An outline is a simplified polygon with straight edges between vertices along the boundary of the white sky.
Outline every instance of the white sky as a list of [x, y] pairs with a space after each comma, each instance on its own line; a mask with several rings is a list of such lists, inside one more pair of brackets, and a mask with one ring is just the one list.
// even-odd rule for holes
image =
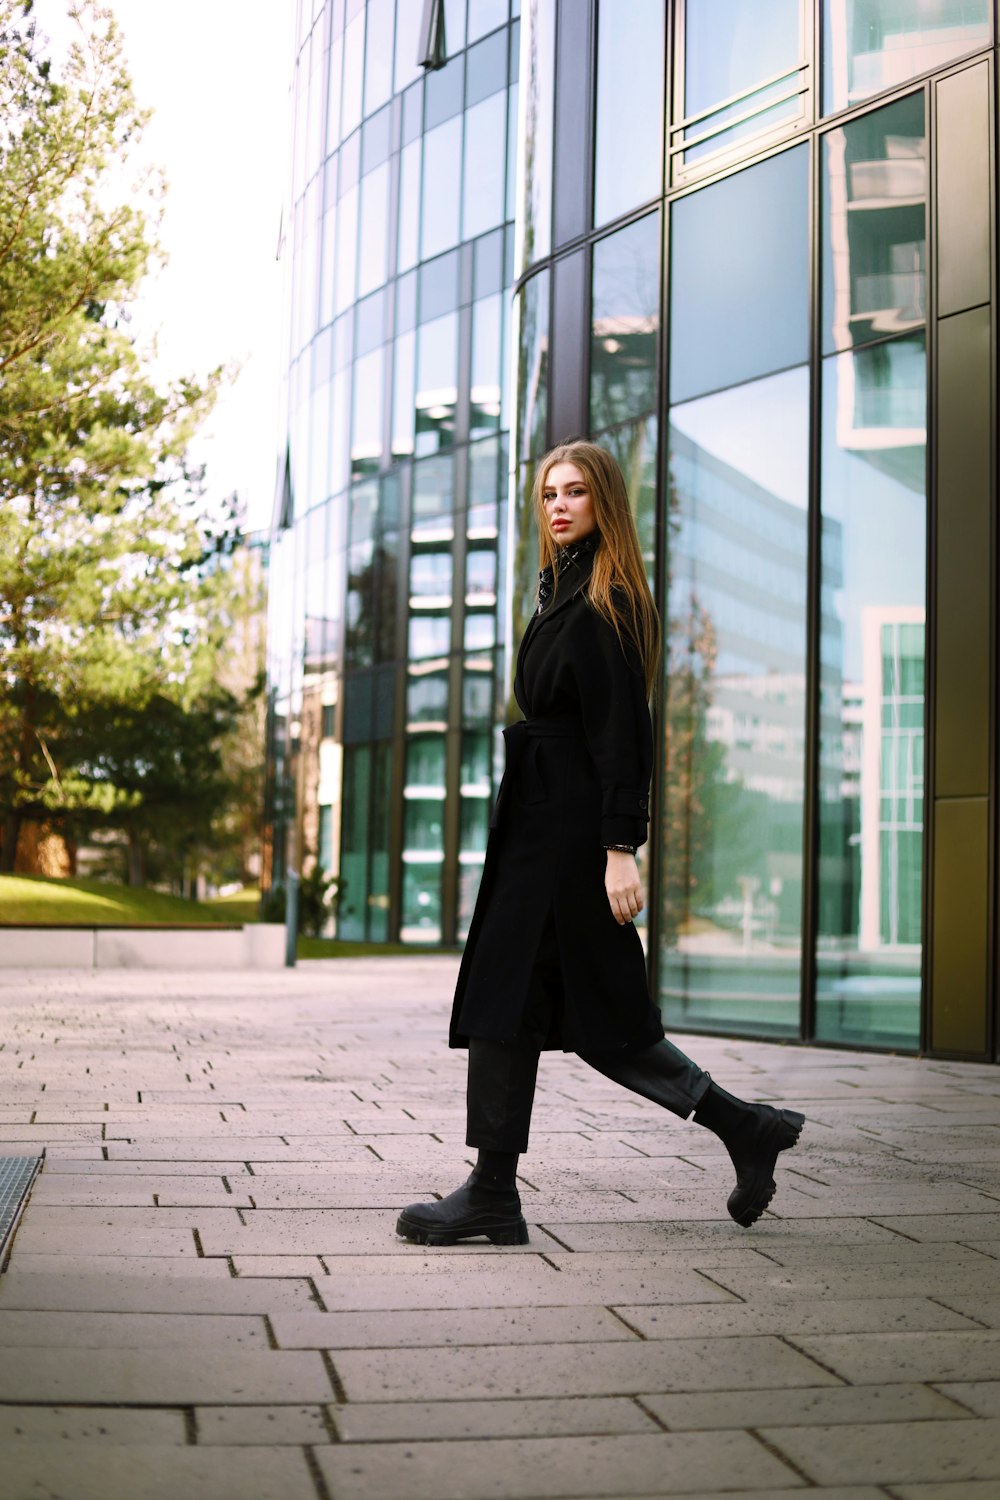
[[[236, 361], [243, 367], [236, 383], [225, 392], [191, 451], [206, 464], [209, 497], [239, 491], [251, 528], [268, 525], [275, 484], [278, 396], [283, 351], [280, 346], [282, 266], [275, 260], [288, 163], [288, 97], [294, 0], [107, 0], [120, 23], [138, 101], [155, 112], [144, 139], [143, 156], [163, 167], [169, 184], [161, 238], [170, 264], [142, 285], [131, 325], [143, 343], [156, 336], [162, 376], [200, 375], [216, 365]], [[69, 34], [68, 0], [35, 0], [39, 30], [51, 38], [56, 61]]]

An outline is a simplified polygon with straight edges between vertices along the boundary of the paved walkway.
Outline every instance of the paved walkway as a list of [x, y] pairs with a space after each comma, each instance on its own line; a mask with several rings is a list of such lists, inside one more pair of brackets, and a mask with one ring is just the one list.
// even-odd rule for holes
[[822, 1496], [826, 1500], [996, 1500], [1000, 1486], [1000, 1069], [692, 1038], [691, 1051], [723, 1082], [751, 1096], [799, 1104], [809, 1116], [801, 1147], [784, 1158], [773, 1212], [746, 1232], [724, 1214], [731, 1170], [713, 1137], [616, 1088], [571, 1057], [546, 1057], [521, 1189], [532, 1238], [524, 1249], [414, 1247], [393, 1236], [399, 1206], [456, 1185], [468, 1171], [463, 1136], [464, 1059], [443, 1045], [454, 959], [405, 958], [315, 964], [281, 975], [0, 974], [0, 1154], [48, 1150], [0, 1288], [0, 1495], [6, 1500], [485, 1500], [495, 1497]]

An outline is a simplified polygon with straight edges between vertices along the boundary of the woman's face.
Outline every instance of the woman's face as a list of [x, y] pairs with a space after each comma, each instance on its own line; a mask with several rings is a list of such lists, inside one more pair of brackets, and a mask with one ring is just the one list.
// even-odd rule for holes
[[597, 528], [593, 499], [583, 474], [575, 464], [566, 461], [553, 464], [547, 474], [542, 496], [544, 513], [552, 536], [558, 546], [567, 546], [581, 540]]

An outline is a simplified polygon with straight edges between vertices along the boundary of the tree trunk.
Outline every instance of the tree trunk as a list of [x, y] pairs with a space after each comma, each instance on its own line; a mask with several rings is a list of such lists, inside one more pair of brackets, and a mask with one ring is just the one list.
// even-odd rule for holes
[[144, 867], [143, 852], [138, 833], [134, 827], [128, 826], [127, 882], [130, 887], [142, 886], [144, 882]]
[[20, 812], [14, 809], [9, 809], [4, 817], [2, 843], [0, 847], [0, 873], [14, 874], [16, 862], [17, 846], [22, 818]]

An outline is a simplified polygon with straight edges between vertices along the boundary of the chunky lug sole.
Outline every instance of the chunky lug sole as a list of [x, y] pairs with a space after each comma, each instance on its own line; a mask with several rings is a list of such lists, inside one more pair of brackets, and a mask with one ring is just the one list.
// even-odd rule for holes
[[529, 1239], [528, 1230], [523, 1215], [514, 1220], [483, 1224], [472, 1222], [449, 1228], [438, 1228], [412, 1219], [404, 1212], [399, 1217], [396, 1228], [397, 1234], [411, 1242], [433, 1246], [450, 1246], [467, 1239], [485, 1236], [493, 1245], [506, 1246], [527, 1244]]
[[783, 1109], [777, 1111], [757, 1142], [757, 1159], [747, 1182], [739, 1182], [730, 1195], [727, 1205], [730, 1215], [742, 1227], [749, 1227], [758, 1220], [773, 1199], [776, 1189], [773, 1173], [779, 1152], [796, 1146], [806, 1119], [801, 1113]]

